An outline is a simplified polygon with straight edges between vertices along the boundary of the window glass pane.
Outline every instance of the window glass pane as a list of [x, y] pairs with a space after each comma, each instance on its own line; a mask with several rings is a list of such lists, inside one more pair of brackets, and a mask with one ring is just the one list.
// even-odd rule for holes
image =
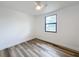
[[51, 31], [56, 32], [56, 24], [46, 24], [46, 31]]
[[56, 23], [56, 15], [54, 15], [52, 16], [46, 17], [46, 23]]

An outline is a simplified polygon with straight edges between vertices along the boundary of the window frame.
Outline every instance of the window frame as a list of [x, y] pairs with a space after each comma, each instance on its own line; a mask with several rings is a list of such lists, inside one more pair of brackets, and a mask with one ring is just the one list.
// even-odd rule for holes
[[[55, 14], [51, 15], [45, 16], [45, 32], [57, 33], [57, 14]], [[51, 24], [56, 24], [56, 31], [46, 31], [46, 23], [47, 25], [46, 21], [46, 17], [52, 16], [56, 15], [56, 23], [48, 23]]]

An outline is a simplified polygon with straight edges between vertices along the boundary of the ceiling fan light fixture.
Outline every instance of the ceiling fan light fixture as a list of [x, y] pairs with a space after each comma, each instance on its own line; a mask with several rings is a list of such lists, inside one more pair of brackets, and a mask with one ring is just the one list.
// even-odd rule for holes
[[36, 1], [35, 4], [35, 9], [37, 10], [41, 10], [46, 6], [39, 1]]
[[41, 10], [43, 8], [39, 5], [37, 5], [36, 8], [36, 10]]

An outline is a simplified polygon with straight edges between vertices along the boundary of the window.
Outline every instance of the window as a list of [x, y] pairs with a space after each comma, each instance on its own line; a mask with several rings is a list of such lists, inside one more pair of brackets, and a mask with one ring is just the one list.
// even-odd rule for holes
[[51, 15], [53, 16], [46, 16], [46, 17], [45, 21], [46, 19], [45, 24], [45, 32], [55, 32], [53, 33], [57, 32], [57, 24], [56, 17], [57, 19], [56, 15]]

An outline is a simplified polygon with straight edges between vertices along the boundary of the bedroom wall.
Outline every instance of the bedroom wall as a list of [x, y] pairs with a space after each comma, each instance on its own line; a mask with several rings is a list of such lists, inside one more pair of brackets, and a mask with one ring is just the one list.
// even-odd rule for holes
[[21, 43], [25, 41], [27, 41], [34, 38], [33, 25], [34, 21], [34, 17], [30, 15], [26, 14], [23, 13], [18, 11], [9, 9], [5, 7], [0, 7], [0, 50], [1, 50], [8, 47]]
[[53, 12], [46, 14], [47, 15], [51, 15], [55, 13], [57, 14], [57, 33], [55, 33], [45, 32], [45, 17], [44, 19], [45, 16], [46, 15], [37, 16], [36, 19], [36, 30], [35, 28], [36, 33], [36, 37], [43, 40], [53, 43], [61, 45], [66, 47], [71, 48], [75, 50], [78, 50], [79, 52], [79, 4], [77, 5], [76, 5], [69, 7], [64, 8], [56, 11], [57, 12]]

